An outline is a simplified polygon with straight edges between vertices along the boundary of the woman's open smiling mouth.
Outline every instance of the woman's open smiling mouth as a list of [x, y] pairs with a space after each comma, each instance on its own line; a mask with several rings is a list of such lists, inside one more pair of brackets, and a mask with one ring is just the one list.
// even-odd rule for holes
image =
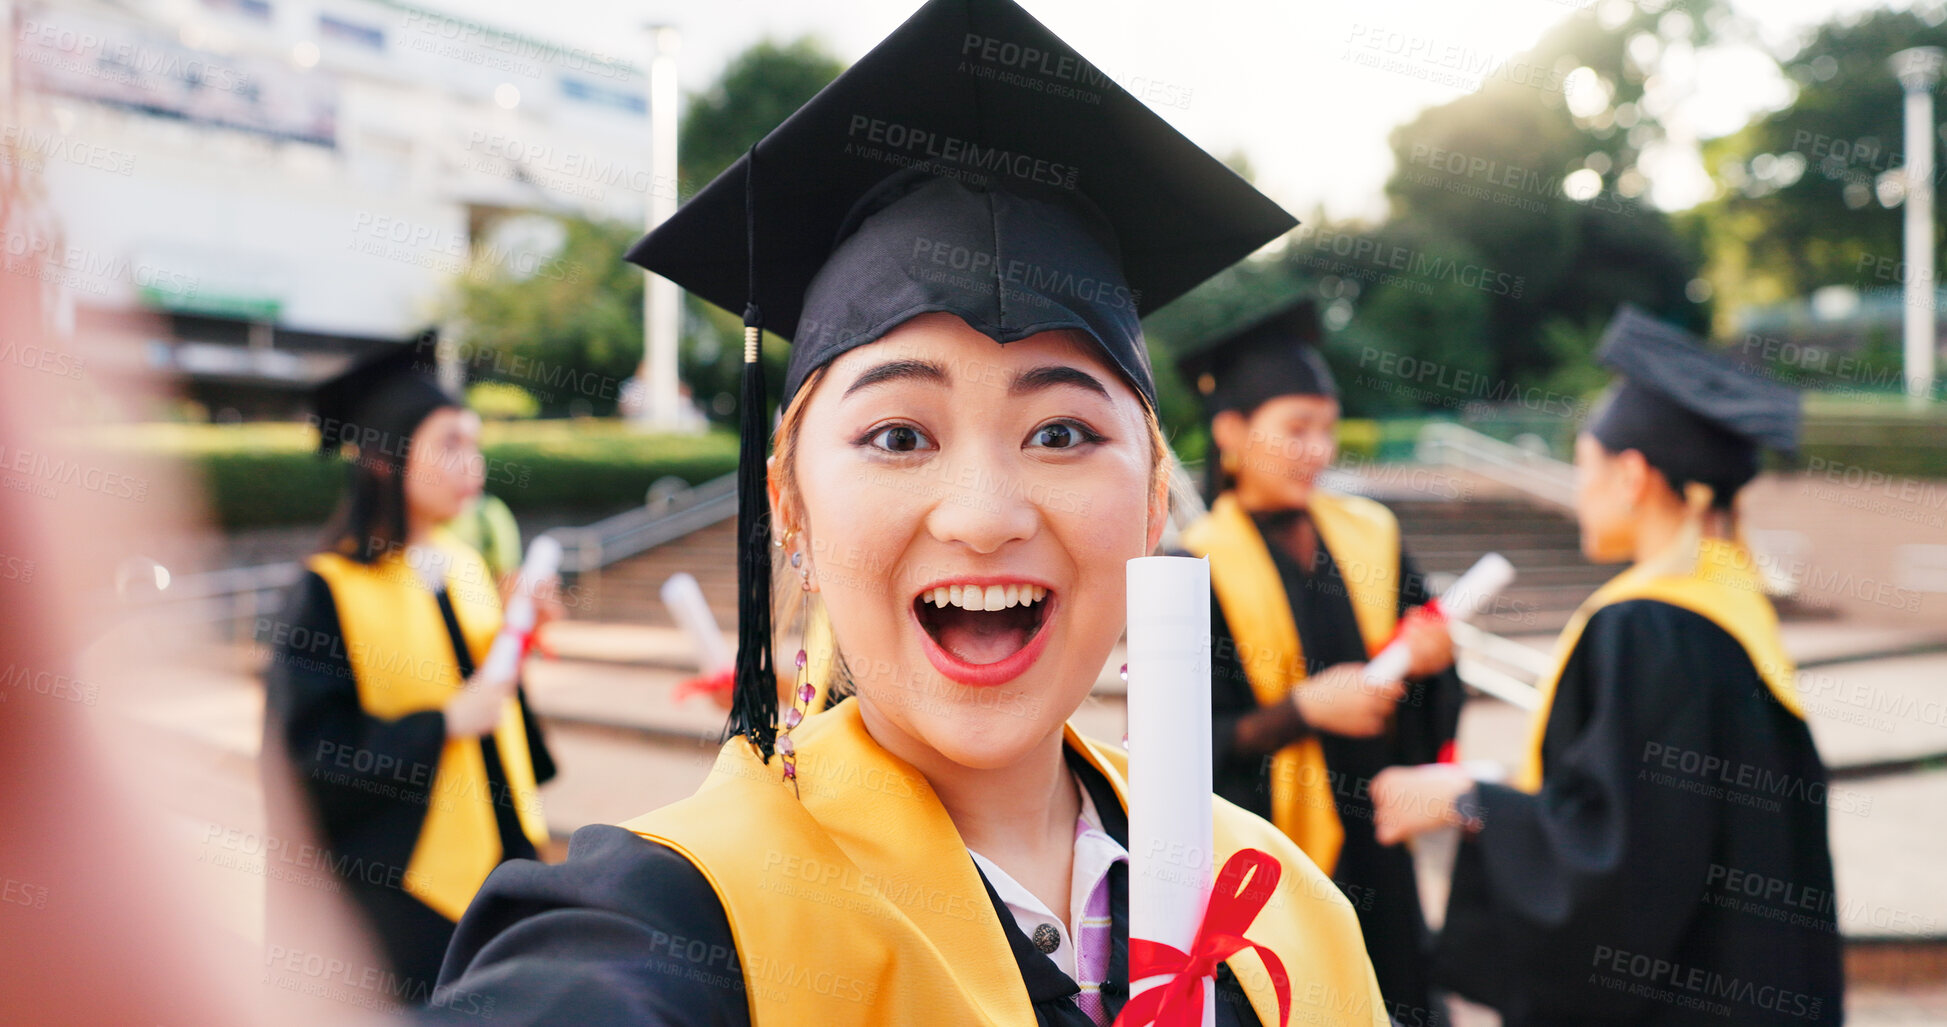
[[1017, 577], [981, 576], [944, 580], [925, 587], [912, 599], [911, 606], [927, 657], [944, 676], [968, 686], [994, 686], [1016, 678], [1032, 665], [1046, 646], [1047, 634], [1042, 630], [1050, 618], [1058, 597], [1044, 584]]

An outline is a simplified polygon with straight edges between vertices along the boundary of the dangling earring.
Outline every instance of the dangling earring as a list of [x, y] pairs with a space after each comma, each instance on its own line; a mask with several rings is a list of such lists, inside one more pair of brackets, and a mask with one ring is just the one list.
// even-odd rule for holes
[[793, 784], [794, 794], [798, 794], [795, 744], [790, 734], [808, 715], [815, 690], [808, 680], [808, 656], [803, 639], [808, 639], [809, 627], [809, 599], [811, 588], [809, 581], [809, 567], [804, 564], [802, 549], [790, 555], [790, 564], [800, 572], [803, 603], [801, 617], [801, 645], [796, 656], [796, 679], [791, 706], [785, 711], [775, 744], [783, 765], [783, 776]]

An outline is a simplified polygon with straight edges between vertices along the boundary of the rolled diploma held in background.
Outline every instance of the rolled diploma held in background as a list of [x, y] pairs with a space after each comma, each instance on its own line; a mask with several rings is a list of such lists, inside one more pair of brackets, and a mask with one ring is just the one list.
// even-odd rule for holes
[[551, 536], [542, 535], [532, 543], [517, 577], [514, 592], [503, 619], [503, 625], [482, 665], [482, 673], [490, 675], [489, 680], [516, 674], [527, 636], [532, 632], [536, 619], [533, 591], [537, 585], [557, 572], [562, 555], [560, 543]]
[[[1513, 581], [1516, 573], [1510, 562], [1499, 553], [1488, 553], [1482, 557], [1439, 598], [1437, 608], [1446, 619], [1467, 621]], [[1396, 681], [1403, 678], [1410, 664], [1411, 651], [1403, 638], [1396, 638], [1366, 664], [1364, 679], [1372, 683]]]
[[[1214, 877], [1210, 703], [1210, 603], [1209, 564], [1201, 558], [1145, 557], [1127, 562], [1127, 616], [1130, 886], [1130, 936], [1160, 942], [1187, 953], [1204, 912]], [[1214, 983], [1205, 989], [1204, 1024], [1214, 1024]], [[1168, 981], [1165, 977], [1131, 981], [1132, 996]]]
[[700, 672], [706, 676], [720, 672], [732, 666], [734, 656], [726, 642], [696, 579], [686, 572], [678, 572], [665, 581], [660, 590], [661, 598], [677, 622], [690, 636], [698, 654]]

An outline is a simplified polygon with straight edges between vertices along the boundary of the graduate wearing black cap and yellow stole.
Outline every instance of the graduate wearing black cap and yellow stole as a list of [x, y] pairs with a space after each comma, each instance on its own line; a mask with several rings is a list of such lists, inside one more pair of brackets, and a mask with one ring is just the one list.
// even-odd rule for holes
[[[1396, 768], [1375, 785], [1382, 838], [1393, 841], [1450, 820], [1467, 820], [1435, 966], [1436, 980], [1500, 1010], [1507, 1025], [1837, 1022], [1842, 1019], [1843, 977], [1827, 830], [1827, 780], [1795, 691], [1795, 672], [1753, 556], [1737, 537], [1733, 500], [1758, 471], [1761, 447], [1793, 449], [1800, 417], [1795, 391], [1745, 372], [1674, 327], [1625, 307], [1606, 334], [1597, 358], [1624, 376], [1577, 440], [1578, 514], [1586, 556], [1635, 563], [1589, 598], [1565, 628], [1548, 673], [1527, 759], [1511, 786], [1473, 783], [1453, 767]], [[1806, 906], [1779, 896], [1827, 896]]]
[[[409, 1002], [429, 997], [454, 924], [494, 865], [507, 858], [533, 858], [548, 835], [538, 802], [536, 766], [553, 767], [514, 676], [490, 681], [479, 671], [502, 620], [498, 583], [477, 552], [439, 528], [481, 492], [480, 420], [431, 379], [431, 333], [361, 363], [319, 388], [315, 402], [324, 454], [349, 453], [348, 486], [322, 551], [312, 556], [286, 610], [260, 631], [273, 654], [267, 673], [265, 788], [287, 861], [271, 890], [268, 942], [285, 952], [302, 951], [320, 876], [335, 875], [367, 920], [396, 977], [387, 981], [388, 992]], [[299, 822], [316, 832], [319, 848], [299, 860]], [[367, 964], [351, 961], [355, 977]]]
[[[1382, 991], [1397, 1023], [1443, 1023], [1431, 1010], [1427, 979], [1428, 939], [1409, 853], [1379, 845], [1373, 835], [1369, 784], [1385, 767], [1435, 761], [1454, 736], [1463, 695], [1443, 627], [1408, 613], [1432, 597], [1402, 544], [1394, 515], [1376, 500], [1315, 489], [1313, 479], [1333, 458], [1339, 409], [1335, 382], [1317, 347], [1321, 331], [1315, 303], [1301, 296], [1205, 343], [1178, 361], [1179, 372], [1201, 395], [1212, 421], [1211, 510], [1181, 536], [1185, 550], [1209, 558], [1213, 597], [1213, 749], [1216, 793], [1274, 822], [1343, 888], [1357, 911]], [[1407, 682], [1367, 684], [1360, 679], [1364, 661], [1392, 638], [1404, 619], [1417, 650]]]
[[[738, 667], [730, 739], [696, 795], [617, 827], [582, 828], [561, 867], [514, 863], [498, 869], [457, 930], [437, 1001], [492, 1000], [496, 1023], [1109, 1025], [1131, 993], [1125, 756], [1066, 727], [1123, 630], [1127, 560], [1151, 553], [1167, 520], [1167, 450], [1155, 422], [1154, 387], [1138, 318], [1291, 228], [1290, 217], [1172, 129], [1009, 0], [933, 0], [632, 250], [629, 258], [746, 317]], [[1216, 992], [1219, 1024], [1386, 1023], [1349, 903], [1295, 846], [1258, 817], [1217, 802], [1215, 863], [1248, 846], [1277, 859], [1278, 885], [1243, 935], [1263, 948], [1224, 955]], [[772, 664], [772, 574], [792, 611], [830, 623], [839, 701], [820, 710], [806, 655], [783, 663], [784, 702]], [[794, 341], [768, 477], [759, 328]]]

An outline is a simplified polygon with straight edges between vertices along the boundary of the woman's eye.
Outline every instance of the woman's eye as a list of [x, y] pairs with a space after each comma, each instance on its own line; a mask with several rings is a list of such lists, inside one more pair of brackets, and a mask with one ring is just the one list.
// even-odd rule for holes
[[1031, 445], [1054, 449], [1064, 449], [1073, 448], [1086, 442], [1100, 441], [1100, 437], [1081, 425], [1073, 422], [1057, 421], [1043, 425], [1035, 430], [1030, 440]]
[[885, 451], [901, 453], [918, 451], [930, 447], [930, 441], [917, 429], [907, 425], [894, 425], [882, 429], [874, 434], [871, 439], [871, 444]]

